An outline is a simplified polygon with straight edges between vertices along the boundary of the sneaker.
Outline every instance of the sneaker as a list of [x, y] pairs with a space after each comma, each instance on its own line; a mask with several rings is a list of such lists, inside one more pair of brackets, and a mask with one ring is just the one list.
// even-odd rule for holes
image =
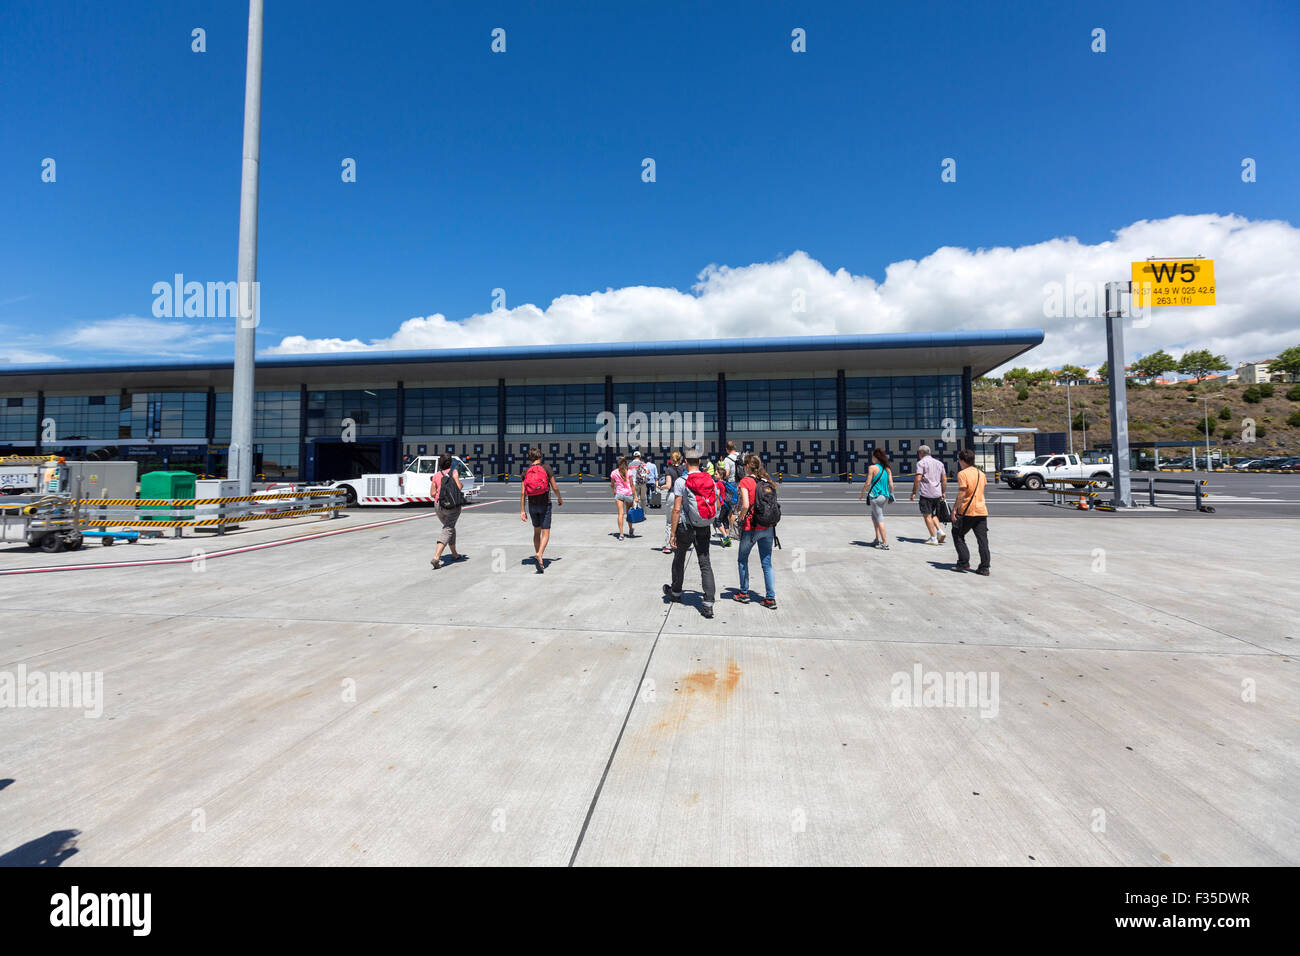
[[744, 604], [746, 603], [750, 603], [750, 598], [748, 593], [738, 591], [733, 594], [733, 598], [736, 602]]
[[990, 571], [987, 567], [982, 569], [976, 569], [975, 573], [985, 577], [990, 576]]
[[667, 546], [660, 549], [662, 553], [667, 554], [673, 554], [673, 549]]
[[938, 534], [938, 541], [941, 545], [945, 541], [947, 536], [943, 531]]
[[763, 607], [770, 609], [776, 609], [777, 605], [775, 598], [764, 598], [761, 603]]
[[926, 542], [927, 545], [935, 546], [939, 546], [939, 541], [934, 537], [930, 537]]
[[882, 542], [878, 546], [880, 550], [890, 550], [890, 546], [886, 543]]
[[442, 568], [442, 561], [439, 559], [431, 559], [431, 565], [432, 569], [436, 570]]
[[663, 594], [669, 597], [671, 601], [675, 602], [680, 601], [681, 595], [673, 592], [670, 584], [663, 585]]
[[701, 606], [701, 613], [704, 618], [708, 619], [712, 619], [714, 616], [713, 606], [710, 604], [705, 604]]
[[965, 572], [970, 571], [970, 565], [964, 565], [958, 564], [953, 566], [952, 570], [955, 572]]

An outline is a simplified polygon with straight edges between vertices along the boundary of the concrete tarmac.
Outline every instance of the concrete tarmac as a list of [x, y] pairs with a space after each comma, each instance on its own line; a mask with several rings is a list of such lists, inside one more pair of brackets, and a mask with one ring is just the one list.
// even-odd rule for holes
[[[920, 521], [905, 508], [888, 517], [892, 550], [874, 550], [866, 518], [792, 516], [780, 525], [775, 611], [719, 598], [714, 620], [701, 618], [698, 567], [689, 560], [683, 604], [667, 603], [659, 512], [639, 538], [616, 541], [612, 516], [557, 512], [546, 574], [531, 568], [530, 530], [506, 503], [487, 503], [460, 519], [460, 547], [471, 557], [433, 572], [428, 565], [438, 521], [427, 512], [404, 512], [398, 522], [221, 558], [214, 543], [202, 562], [0, 577], [0, 674], [102, 674], [102, 715], [27, 698], [0, 711], [0, 863], [56, 857], [66, 865], [501, 864], [1294, 865], [1300, 861], [1300, 748], [1294, 571], [1300, 551], [1294, 521], [1233, 521], [1230, 535], [1197, 517], [1161, 524], [1108, 520], [1064, 525], [1025, 518], [991, 518], [992, 577], [952, 573], [953, 547], [921, 544]], [[0, 552], [0, 569], [131, 555], [189, 557], [193, 543], [186, 539], [57, 555]], [[352, 527], [395, 516], [354, 510], [345, 518], [232, 536], [221, 548]], [[710, 551], [721, 588], [735, 589], [737, 548]], [[763, 581], [754, 552], [750, 588]]]

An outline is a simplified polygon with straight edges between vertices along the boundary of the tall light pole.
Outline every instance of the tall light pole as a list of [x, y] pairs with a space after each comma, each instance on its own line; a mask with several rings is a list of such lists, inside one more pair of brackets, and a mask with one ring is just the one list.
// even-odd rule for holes
[[1206, 471], [1209, 472], [1213, 470], [1210, 454], [1210, 438], [1209, 427], [1208, 404], [1208, 396], [1203, 395], [1203, 399], [1205, 411], [1204, 427], [1206, 439]]
[[260, 318], [260, 296], [257, 289], [257, 230], [260, 153], [260, 122], [264, 0], [250, 0], [246, 76], [238, 254], [238, 307], [232, 392], [231, 442], [229, 447], [227, 477], [239, 482], [239, 496], [251, 495], [254, 460], [253, 419], [256, 327]]
[[1071, 380], [1067, 377], [1066, 381], [1067, 395], [1067, 428], [1069, 439], [1069, 452], [1073, 456], [1073, 423], [1072, 419], [1071, 388]]

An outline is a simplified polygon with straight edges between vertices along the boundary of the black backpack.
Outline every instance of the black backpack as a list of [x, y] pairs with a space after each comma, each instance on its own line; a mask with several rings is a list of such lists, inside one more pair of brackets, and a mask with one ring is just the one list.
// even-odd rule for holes
[[438, 507], [445, 511], [462, 508], [466, 503], [465, 496], [448, 469], [441, 478], [438, 500]]
[[752, 521], [754, 525], [765, 527], [775, 527], [781, 519], [781, 512], [775, 485], [768, 479], [756, 478], [756, 491], [752, 508]]

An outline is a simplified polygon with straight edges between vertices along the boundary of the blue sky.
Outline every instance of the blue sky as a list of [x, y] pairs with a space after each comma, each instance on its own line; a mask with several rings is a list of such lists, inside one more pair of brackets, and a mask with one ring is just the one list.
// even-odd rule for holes
[[[639, 285], [690, 290], [703, 268], [777, 262], [799, 249], [826, 269], [884, 281], [888, 264], [929, 256], [941, 247], [1018, 247], [1068, 235], [1093, 246], [1138, 220], [1206, 213], [1296, 223], [1300, 3], [1254, 3], [689, 4], [683, 3], [365, 4], [267, 2], [260, 218], [261, 348], [291, 337], [372, 341], [392, 336], [404, 319], [438, 313], [453, 321], [490, 311], [493, 288], [504, 288], [508, 307]], [[151, 354], [147, 323], [125, 339], [110, 320], [150, 316], [152, 284], [178, 273], [202, 281], [235, 277], [247, 4], [238, 2], [83, 3], [6, 0], [0, 11], [0, 222], [0, 331], [21, 356], [108, 360], [128, 351]], [[178, 353], [229, 355], [227, 330], [211, 327], [175, 343]], [[585, 340], [625, 338], [617, 315], [593, 321]], [[957, 159], [957, 183], [939, 181], [943, 158]], [[493, 27], [506, 29], [507, 53], [489, 51]], [[1240, 181], [1242, 157], [1258, 163], [1258, 182]], [[791, 29], [807, 30], [807, 53], [791, 52]], [[343, 158], [356, 158], [357, 183], [340, 181]], [[191, 52], [192, 28], [206, 29], [207, 53]], [[57, 182], [41, 182], [42, 158], [57, 160]], [[657, 182], [641, 182], [642, 158], [655, 158]], [[1091, 52], [1093, 27], [1106, 29], [1106, 53]]]

